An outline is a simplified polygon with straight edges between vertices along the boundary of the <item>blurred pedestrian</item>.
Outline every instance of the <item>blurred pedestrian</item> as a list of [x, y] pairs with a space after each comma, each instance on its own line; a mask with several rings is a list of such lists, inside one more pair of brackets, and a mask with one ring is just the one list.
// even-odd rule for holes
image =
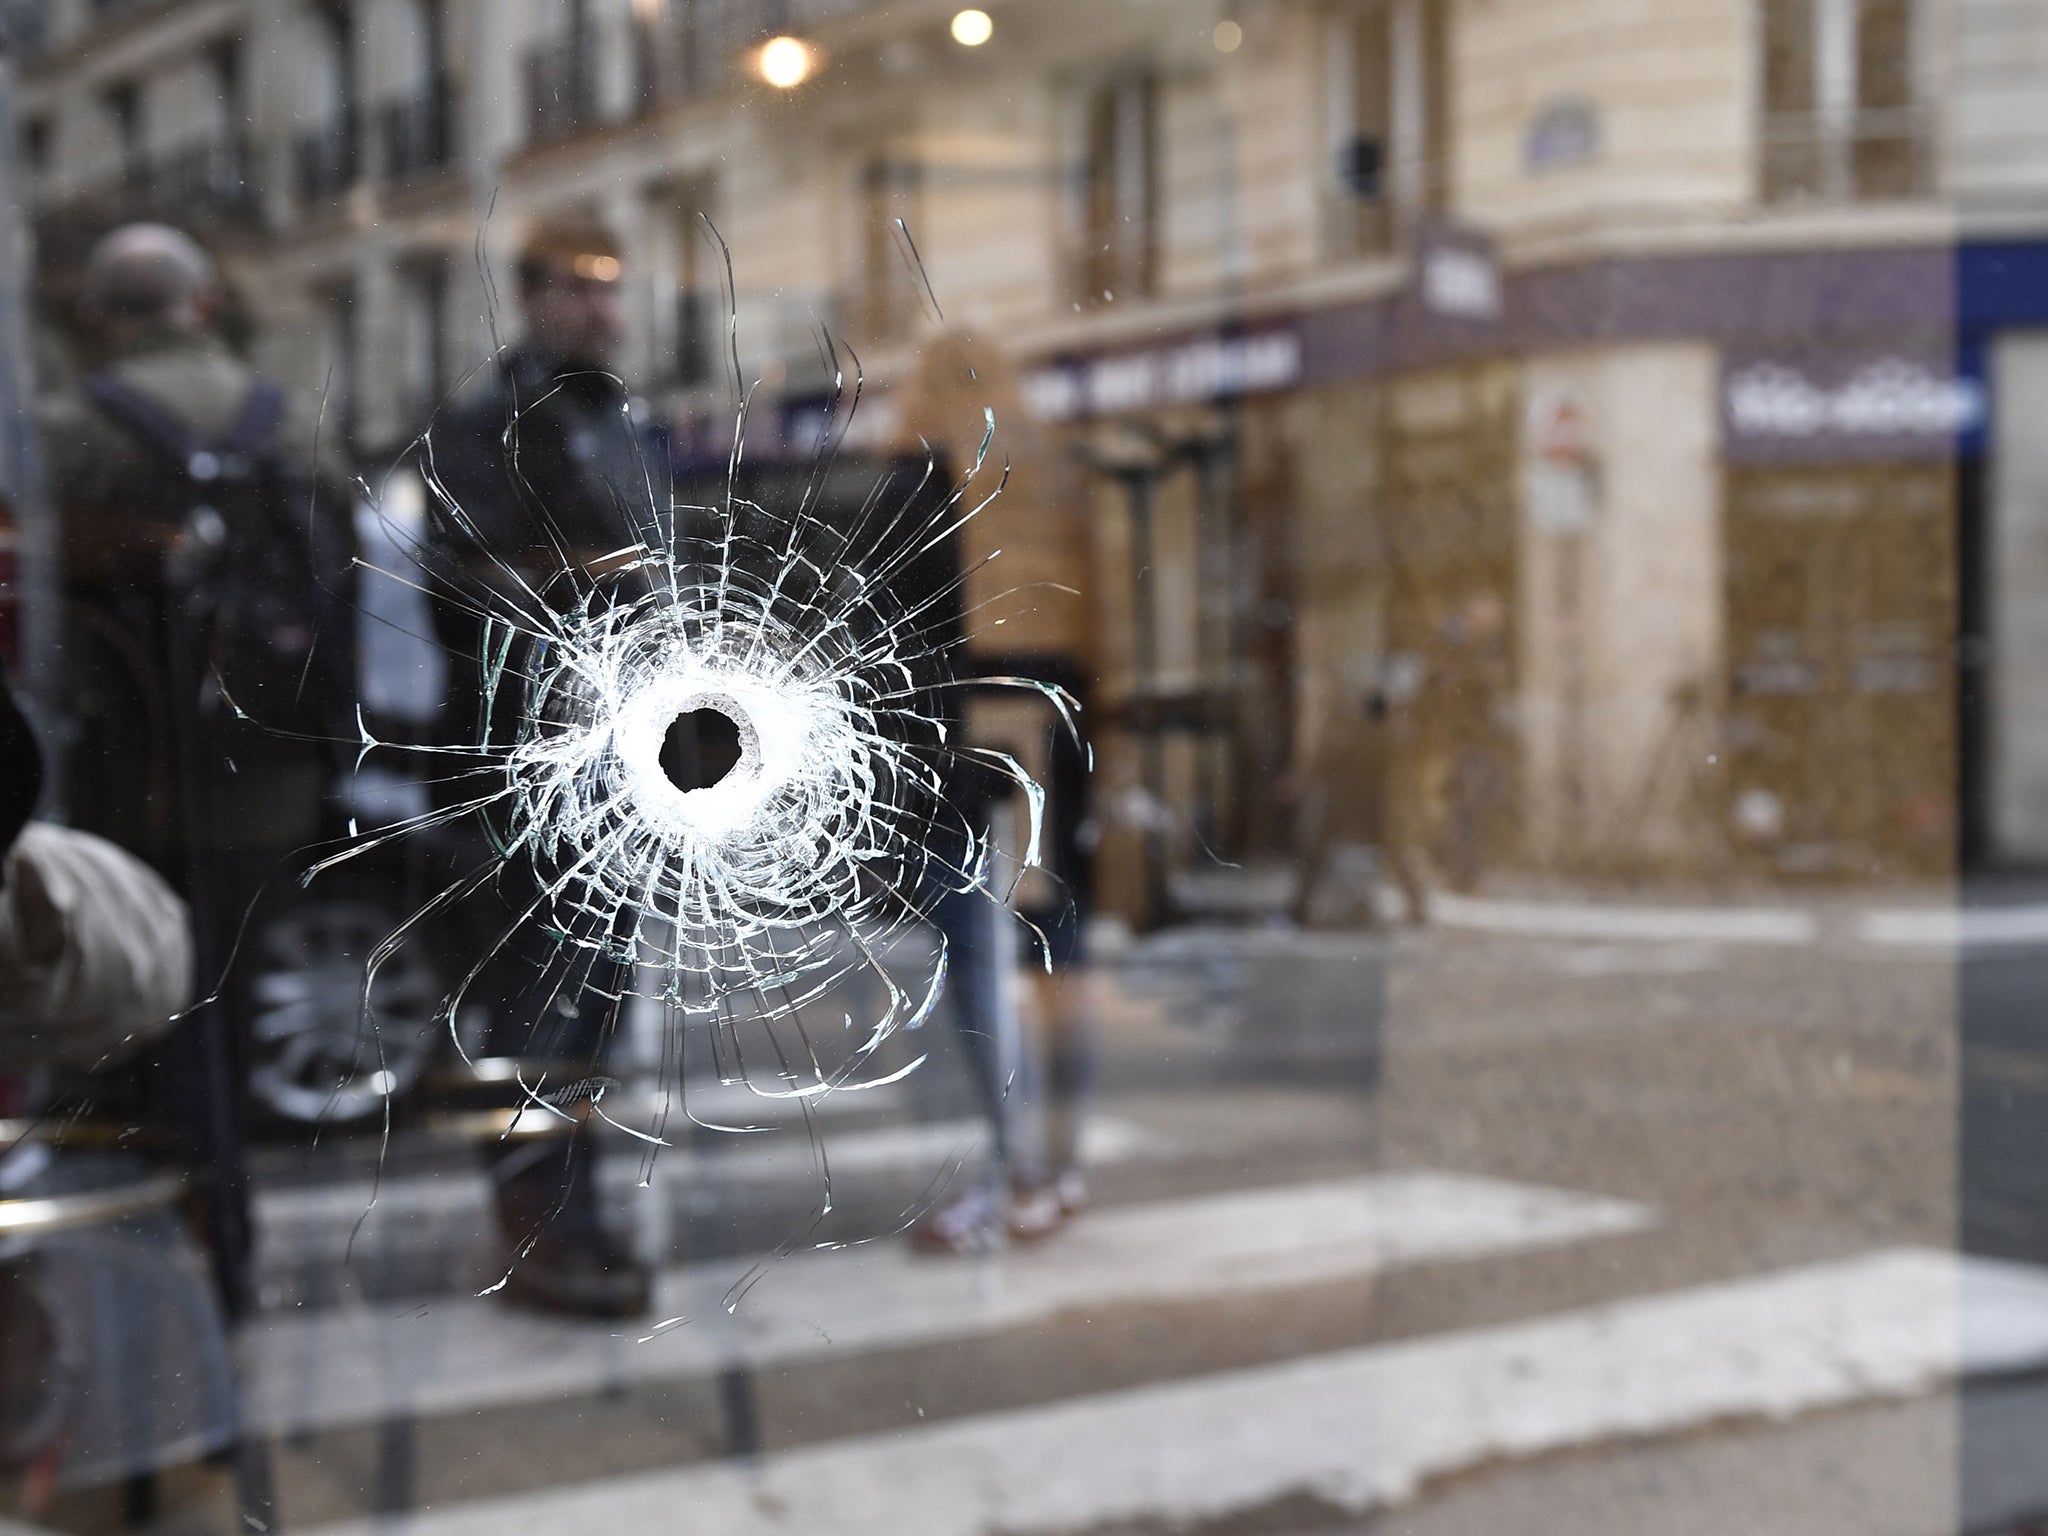
[[[176, 1187], [151, 1178], [145, 1143], [77, 1148], [38, 1133], [64, 1117], [48, 1113], [49, 1075], [58, 1069], [97, 1073], [160, 1038], [191, 999], [193, 946], [186, 905], [148, 865], [93, 834], [33, 819], [43, 775], [40, 747], [6, 687], [0, 684], [0, 1098], [11, 1083], [23, 1090], [16, 1125], [0, 1131], [0, 1198], [16, 1212], [63, 1212], [73, 1219], [0, 1228], [0, 1497], [19, 1514], [34, 1516], [61, 1490], [121, 1482], [133, 1512], [154, 1496], [154, 1474], [224, 1451], [241, 1434], [224, 1309], [198, 1243], [170, 1208]], [[106, 1201], [105, 1217], [88, 1214], [94, 1201]]]
[[[437, 571], [436, 624], [453, 665], [449, 726], [459, 740], [478, 741], [484, 729], [484, 601], [492, 592], [524, 605], [522, 586], [561, 608], [579, 601], [596, 585], [616, 585], [606, 560], [644, 536], [651, 516], [650, 463], [635, 403], [611, 368], [622, 336], [622, 251], [609, 229], [588, 220], [547, 220], [531, 229], [518, 255], [516, 294], [525, 330], [477, 391], [447, 410], [428, 432], [427, 458], [451, 505], [435, 507], [431, 558]], [[598, 1212], [595, 1138], [581, 1125], [569, 1136], [494, 1143], [488, 1157], [508, 1260], [505, 1296], [523, 1305], [596, 1316], [636, 1315], [650, 1305], [651, 1277], [604, 1228]], [[468, 998], [491, 1015], [487, 1047], [494, 1055], [520, 1057], [538, 1072], [596, 1074], [617, 1020], [625, 975], [618, 961], [574, 958], [567, 983], [548, 991], [539, 982], [562, 974], [556, 942], [519, 917], [540, 893], [532, 873], [506, 866], [496, 887], [497, 901], [478, 901], [470, 941], [482, 952], [496, 949]], [[502, 710], [488, 726], [502, 735], [517, 728]], [[488, 858], [478, 826], [475, 853]]]
[[[317, 418], [231, 352], [213, 332], [223, 293], [214, 262], [190, 236], [162, 224], [131, 224], [104, 236], [88, 257], [79, 316], [99, 366], [44, 409], [44, 439], [62, 530], [71, 647], [74, 736], [65, 779], [73, 820], [147, 857], [175, 879], [190, 876], [193, 860], [233, 849], [265, 853], [313, 837], [333, 755], [278, 733], [295, 728], [316, 735], [352, 691], [352, 623], [344, 589], [351, 543], [346, 500], [313, 470]], [[228, 807], [217, 796], [227, 760], [237, 783]]]
[[[1048, 811], [1043, 832], [1045, 869], [1018, 871], [1019, 828], [1003, 836], [1001, 824], [1025, 814], [1013, 797], [983, 800], [977, 830], [994, 834], [995, 854], [983, 870], [986, 888], [945, 892], [933, 908], [933, 922], [948, 944], [951, 1011], [978, 1104], [991, 1133], [989, 1178], [940, 1205], [912, 1229], [913, 1246], [932, 1253], [976, 1253], [1006, 1239], [1028, 1241], [1048, 1236], [1084, 1208], [1087, 1198], [1083, 1136], [1094, 1065], [1093, 1022], [1081, 984], [1088, 892], [1085, 754], [1061, 728], [1049, 729]], [[1030, 980], [1031, 1007], [1020, 1010], [1015, 983], [1019, 971]]]
[[[1086, 757], [1050, 705], [1019, 704], [1015, 690], [1003, 688], [1000, 727], [974, 707], [975, 677], [1027, 678], [1076, 696], [1084, 690], [1070, 651], [1078, 628], [1063, 599], [1083, 577], [1070, 563], [1087, 544], [1055, 445], [1035, 434], [1014, 367], [1000, 348], [960, 331], [932, 337], [899, 406], [904, 429], [944, 453], [955, 469], [974, 460], [992, 411], [1007, 475], [1001, 495], [961, 530], [941, 584], [956, 593], [947, 617], [960, 687], [953, 725], [957, 739], [1004, 749], [1036, 766], [1047, 795], [1043, 871], [1020, 871], [1021, 836], [998, 837], [986, 889], [943, 894], [932, 916], [948, 945], [951, 1011], [978, 1104], [990, 1128], [992, 1156], [988, 1179], [939, 1206], [912, 1230], [912, 1245], [929, 1252], [971, 1252], [1006, 1239], [1030, 1240], [1050, 1235], [1085, 1204], [1081, 1135], [1093, 1060], [1092, 1023], [1077, 984], [1087, 906]], [[949, 792], [985, 835], [1025, 814], [1013, 787], [968, 770]], [[1032, 977], [1030, 1014], [1019, 1007], [1016, 974]]]
[[95, 1069], [131, 1056], [171, 1028], [174, 1016], [192, 1001], [193, 957], [188, 907], [150, 866], [95, 835], [31, 819], [42, 784], [41, 750], [9, 690], [0, 683], [0, 1078], [17, 1078], [54, 1065]]
[[[1044, 1186], [1057, 1203], [1062, 1220], [1078, 1214], [1087, 1201], [1084, 1131], [1095, 1066], [1095, 1023], [1087, 986], [1085, 938], [1091, 905], [1094, 822], [1090, 809], [1087, 750], [1056, 722], [1046, 721], [1047, 799], [1043, 873], [1027, 877], [1015, 905], [1028, 926], [1021, 962], [1032, 983], [1041, 1087], [1038, 1095]], [[1086, 696], [1078, 674], [1056, 665], [1041, 668], [1042, 680], [1063, 687], [1078, 700]]]
[[[286, 851], [315, 837], [337, 757], [322, 739], [344, 718], [353, 683], [353, 635], [346, 583], [351, 545], [346, 502], [313, 467], [316, 419], [232, 353], [214, 333], [223, 290], [213, 259], [183, 231], [149, 223], [125, 225], [100, 239], [86, 262], [79, 315], [98, 368], [44, 409], [42, 428], [64, 548], [69, 747], [63, 784], [71, 821], [152, 862], [191, 903], [202, 984], [220, 977], [237, 927], [263, 879]], [[221, 1282], [233, 1311], [248, 1305], [250, 1236], [241, 1154], [243, 1041], [228, 1005], [197, 1008], [134, 1071], [139, 1108], [174, 1159], [207, 1171], [203, 1189]]]

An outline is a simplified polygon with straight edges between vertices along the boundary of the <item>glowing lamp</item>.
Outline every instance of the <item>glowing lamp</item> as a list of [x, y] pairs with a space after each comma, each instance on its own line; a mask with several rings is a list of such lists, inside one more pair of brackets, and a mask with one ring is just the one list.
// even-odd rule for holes
[[759, 51], [758, 68], [763, 81], [778, 89], [792, 89], [805, 81], [815, 69], [815, 57], [812, 48], [798, 38], [782, 34], [770, 40]]

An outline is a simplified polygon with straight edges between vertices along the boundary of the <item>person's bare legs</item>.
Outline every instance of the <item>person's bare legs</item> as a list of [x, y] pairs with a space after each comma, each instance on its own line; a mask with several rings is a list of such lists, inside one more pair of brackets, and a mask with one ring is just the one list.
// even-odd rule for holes
[[1084, 971], [1064, 965], [1049, 973], [1035, 966], [1031, 968], [1033, 1007], [1043, 1062], [1042, 1116], [1045, 1172], [1049, 1186], [1066, 1214], [1072, 1214], [1086, 1202], [1082, 1141], [1087, 1104], [1093, 1081], [1094, 1056], [1093, 1023]]

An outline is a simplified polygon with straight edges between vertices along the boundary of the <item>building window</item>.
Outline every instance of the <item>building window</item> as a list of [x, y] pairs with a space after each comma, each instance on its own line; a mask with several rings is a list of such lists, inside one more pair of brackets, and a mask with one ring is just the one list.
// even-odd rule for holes
[[441, 0], [407, 0], [400, 10], [403, 59], [397, 91], [385, 99], [379, 111], [385, 176], [403, 179], [443, 168], [452, 161], [455, 117], [453, 84], [446, 67], [444, 6]]
[[1082, 98], [1078, 125], [1079, 153], [1072, 190], [1074, 246], [1070, 283], [1076, 300], [1085, 305], [1101, 305], [1154, 292], [1157, 257], [1157, 84], [1148, 73], [1123, 74], [1092, 89]]
[[232, 37], [218, 40], [204, 51], [198, 63], [205, 86], [204, 116], [176, 143], [154, 156], [148, 173], [151, 200], [179, 219], [257, 222], [261, 215], [260, 199], [251, 174], [241, 41]]
[[644, 112], [715, 89], [723, 72], [725, 46], [721, 40], [726, 30], [721, 24], [729, 7], [700, 0], [632, 0], [637, 109]]
[[1762, 192], [1767, 201], [1843, 201], [1911, 197], [1931, 192], [1933, 184], [1931, 117], [1921, 82], [1921, 7], [1912, 0], [1764, 0], [1763, 27]]
[[1325, 191], [1327, 242], [1337, 256], [1383, 253], [1418, 222], [1445, 209], [1448, 193], [1449, 103], [1448, 12], [1438, 0], [1360, 0], [1332, 15], [1326, 52], [1329, 171]]
[[352, 16], [344, 0], [323, 0], [311, 7], [307, 17], [312, 40], [309, 118], [313, 125], [299, 135], [296, 148], [300, 197], [311, 203], [333, 198], [355, 182], [359, 168]]
[[49, 121], [42, 117], [30, 117], [23, 120], [21, 134], [23, 154], [30, 176], [39, 179], [47, 175], [50, 161], [51, 145], [51, 129]]
[[245, 78], [242, 41], [237, 36], [218, 40], [207, 48], [204, 57], [205, 69], [212, 87], [218, 131], [222, 137], [238, 133], [246, 127], [248, 117], [245, 95]]
[[916, 161], [885, 157], [870, 162], [861, 174], [861, 230], [857, 325], [861, 334], [873, 339], [899, 337], [914, 327], [922, 299], [922, 286], [908, 241], [913, 240], [920, 223], [918, 200], [922, 174]]
[[657, 196], [659, 208], [649, 210], [666, 228], [668, 250], [654, 277], [653, 329], [660, 359], [656, 370], [663, 383], [680, 388], [694, 388], [710, 383], [717, 372], [722, 302], [716, 252], [710, 243], [704, 220], [713, 216], [714, 187], [707, 178], [684, 181]]
[[552, 34], [529, 50], [526, 60], [529, 142], [543, 144], [569, 138], [598, 123], [600, 117], [598, 83], [598, 40], [588, 0], [568, 0], [560, 8], [562, 21]]
[[206, 60], [217, 104], [213, 134], [200, 148], [205, 167], [203, 179], [209, 206], [228, 214], [254, 215], [258, 199], [252, 180], [243, 45], [239, 37], [221, 39], [207, 51]]
[[99, 98], [112, 147], [113, 171], [123, 185], [132, 188], [141, 188], [147, 179], [147, 169], [139, 87], [131, 80], [106, 87]]
[[448, 388], [447, 315], [448, 272], [446, 263], [437, 252], [405, 263], [398, 272], [399, 361], [406, 422], [416, 423], [428, 421]]
[[355, 289], [353, 283], [343, 281], [323, 289], [316, 295], [321, 377], [320, 398], [324, 420], [332, 423], [338, 439], [345, 447], [354, 445], [357, 428], [359, 356], [355, 325]]

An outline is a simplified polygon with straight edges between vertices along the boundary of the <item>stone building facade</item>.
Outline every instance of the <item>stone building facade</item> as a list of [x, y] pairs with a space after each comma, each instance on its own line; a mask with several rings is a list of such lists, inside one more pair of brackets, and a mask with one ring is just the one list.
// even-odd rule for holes
[[[947, 345], [984, 358], [1029, 476], [987, 534], [1042, 595], [1015, 605], [1006, 647], [1063, 659], [1088, 683], [1099, 736], [1102, 899], [1134, 915], [1313, 895], [1353, 847], [1397, 842], [1444, 884], [1526, 869], [1710, 879], [1929, 876], [1969, 858], [2048, 856], [2048, 695], [2029, 653], [2048, 575], [2048, 463], [2026, 426], [2048, 387], [2048, 12], [2012, 0], [985, 0], [993, 36], [971, 48], [948, 35], [954, 5], [913, 0], [57, 0], [20, 95], [48, 254], [115, 209], [156, 208], [205, 227], [255, 310], [252, 345], [276, 372], [322, 387], [364, 458], [394, 453], [509, 325], [502, 288], [525, 224], [552, 210], [601, 214], [625, 239], [633, 321], [625, 370], [686, 456], [730, 428], [717, 230], [731, 253], [741, 364], [770, 437], [798, 452], [828, 397], [819, 326], [853, 344], [868, 382], [857, 447], [960, 440], [970, 401], [928, 385]], [[761, 78], [759, 45], [778, 32], [805, 44], [812, 72], [786, 90]], [[1248, 869], [1219, 877], [1205, 843]]]

